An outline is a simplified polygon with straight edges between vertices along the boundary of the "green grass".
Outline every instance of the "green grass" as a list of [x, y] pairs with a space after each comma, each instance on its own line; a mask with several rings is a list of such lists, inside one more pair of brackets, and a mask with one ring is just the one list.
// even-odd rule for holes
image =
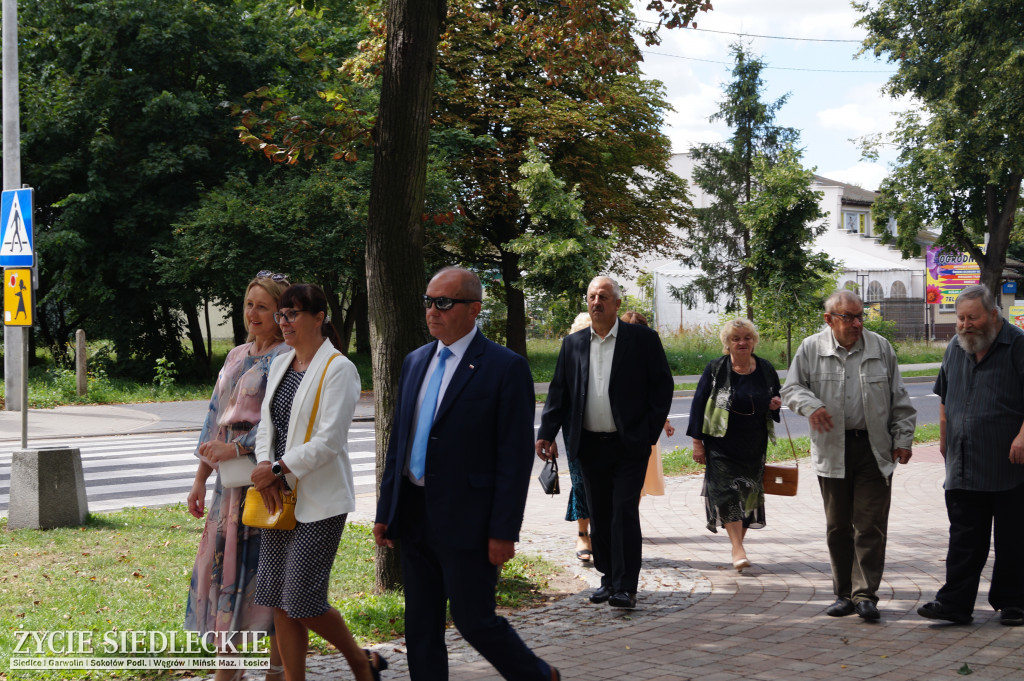
[[[182, 505], [160, 508], [133, 508], [106, 514], [91, 514], [84, 527], [47, 530], [6, 530], [6, 519], [0, 520], [0, 670], [8, 670], [17, 631], [92, 631], [95, 642], [101, 642], [107, 631], [181, 631], [193, 562], [204, 522], [191, 517]], [[369, 526], [347, 524], [332, 571], [328, 600], [341, 611], [354, 635], [363, 642], [378, 642], [400, 637], [404, 631], [404, 604], [401, 592], [373, 594], [375, 548]], [[540, 592], [557, 568], [537, 557], [518, 556], [505, 566], [496, 597], [502, 606], [519, 608], [544, 601]], [[123, 671], [55, 670], [32, 672], [31, 679], [99, 678], [140, 678], [140, 671]], [[324, 640], [313, 635], [310, 647], [319, 652], [334, 651]]]
[[212, 384], [203, 383], [197, 384], [178, 383], [162, 386], [155, 383], [140, 383], [136, 381], [93, 374], [88, 376], [87, 395], [78, 396], [76, 390], [76, 379], [74, 371], [52, 368], [46, 369], [34, 368], [29, 371], [28, 401], [30, 408], [50, 408], [62, 405], [85, 404], [112, 404], [169, 401], [209, 399], [212, 389]]
[[940, 435], [940, 426], [937, 424], [930, 424], [928, 425], [922, 425], [917, 427], [914, 437], [914, 443], [917, 444], [934, 443], [939, 441]]
[[[689, 475], [704, 472], [704, 466], [693, 461], [691, 448], [686, 448], [677, 447], [672, 450], [662, 452], [662, 459], [665, 476]], [[788, 439], [777, 432], [777, 441], [769, 444], [767, 454], [767, 462], [785, 462], [793, 458]], [[921, 425], [915, 431], [914, 444], [922, 444], [936, 442], [939, 438], [939, 425]], [[810, 438], [805, 436], [792, 439], [797, 458], [804, 458], [810, 455]]]
[[919, 370], [913, 370], [901, 371], [901, 375], [905, 378], [912, 377], [920, 377], [925, 376], [930, 377], [934, 377], [938, 375], [938, 369], [923, 369]]

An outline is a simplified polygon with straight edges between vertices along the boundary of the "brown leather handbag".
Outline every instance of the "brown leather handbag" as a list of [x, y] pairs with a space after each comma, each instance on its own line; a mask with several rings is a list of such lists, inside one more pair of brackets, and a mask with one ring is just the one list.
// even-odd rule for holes
[[793, 496], [797, 494], [798, 484], [798, 461], [786, 421], [783, 413], [783, 419], [794, 460], [794, 465], [765, 463], [763, 481], [763, 489], [765, 494], [788, 496]]

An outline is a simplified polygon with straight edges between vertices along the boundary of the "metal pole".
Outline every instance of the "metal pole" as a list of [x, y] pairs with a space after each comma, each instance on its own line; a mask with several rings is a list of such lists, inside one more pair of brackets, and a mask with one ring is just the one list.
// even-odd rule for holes
[[28, 365], [28, 335], [30, 331], [30, 327], [23, 327], [19, 329], [22, 343], [21, 354], [22, 364], [21, 362], [22, 378], [20, 387], [21, 423], [21, 450], [27, 450], [28, 416], [28, 391], [27, 387]]
[[[3, 190], [21, 188], [20, 147], [20, 123], [18, 81], [19, 74], [18, 47], [17, 0], [2, 0], [2, 28], [0, 32], [2, 39], [2, 92], [3, 146]], [[27, 401], [22, 398], [27, 392], [27, 363], [28, 329], [18, 330], [7, 326], [4, 335], [5, 352], [4, 357], [6, 410], [21, 410], [25, 419]], [[23, 448], [24, 446], [25, 429], [23, 425]]]

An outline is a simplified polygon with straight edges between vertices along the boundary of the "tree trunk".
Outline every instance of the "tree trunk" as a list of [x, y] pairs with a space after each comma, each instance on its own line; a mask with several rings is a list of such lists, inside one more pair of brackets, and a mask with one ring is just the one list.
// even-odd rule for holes
[[[986, 189], [987, 219], [989, 234], [988, 245], [984, 257], [978, 260], [980, 268], [980, 283], [986, 286], [999, 301], [1002, 276], [1006, 261], [1006, 256], [1015, 220], [1022, 179], [1022, 175], [1015, 175], [1010, 178], [1009, 184], [1004, 193], [996, 185], [988, 185]], [[1001, 202], [998, 196], [1002, 193], [1004, 198]]]
[[188, 335], [192, 346], [193, 356], [197, 367], [200, 368], [200, 375], [205, 376], [209, 376], [210, 363], [207, 352], [201, 324], [197, 309], [192, 305], [186, 304], [184, 308], [187, 324]]
[[[446, 10], [446, 0], [388, 0], [386, 10], [387, 38], [376, 130], [366, 246], [366, 266], [374, 387], [376, 442], [376, 476], [379, 487], [392, 425], [399, 374], [404, 357], [427, 339], [423, 307], [419, 298], [425, 290], [422, 219], [429, 131], [438, 38]], [[395, 589], [401, 582], [398, 551], [378, 548], [376, 566], [377, 590]]]
[[520, 258], [519, 254], [501, 250], [501, 269], [506, 300], [506, 345], [509, 349], [527, 358], [525, 295], [515, 284], [521, 279], [519, 264]]
[[244, 323], [243, 310], [237, 305], [230, 305], [230, 318], [232, 329], [233, 340], [235, 346], [240, 345], [245, 342], [247, 335]]
[[351, 315], [352, 314], [354, 318], [356, 343], [356, 352], [362, 354], [368, 354], [371, 348], [370, 339], [370, 333], [367, 303], [367, 294], [365, 289], [360, 289], [353, 298]]
[[353, 327], [354, 319], [352, 313], [351, 303], [344, 317], [344, 322], [337, 330], [343, 346], [344, 346], [344, 353], [347, 357], [349, 350], [353, 333]]
[[348, 356], [348, 351], [351, 331], [348, 320], [348, 316], [343, 308], [341, 299], [334, 288], [328, 285], [322, 285], [327, 300], [331, 321], [339, 337], [341, 346], [338, 348], [344, 356]]
[[211, 367], [212, 357], [212, 333], [210, 317], [210, 308], [209, 299], [204, 299], [204, 316], [206, 335], [207, 365], [206, 363], [207, 373]]

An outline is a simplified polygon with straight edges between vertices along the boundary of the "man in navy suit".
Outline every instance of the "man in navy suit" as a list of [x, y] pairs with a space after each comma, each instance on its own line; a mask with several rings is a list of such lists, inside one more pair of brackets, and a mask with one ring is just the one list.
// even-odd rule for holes
[[638, 507], [652, 445], [656, 443], [671, 407], [674, 383], [659, 336], [647, 327], [619, 322], [621, 291], [617, 283], [609, 277], [595, 277], [588, 286], [587, 301], [592, 327], [567, 336], [563, 341], [537, 435], [536, 452], [544, 461], [557, 456], [556, 435], [561, 428], [570, 460], [580, 459], [590, 518], [594, 566], [602, 574], [601, 585], [589, 600], [624, 608], [635, 608], [641, 562], [642, 540]]
[[393, 428], [388, 448], [373, 531], [378, 546], [392, 546], [399, 540], [406, 604], [405, 622], [410, 676], [415, 681], [448, 679], [448, 662], [445, 641], [446, 602], [450, 601], [453, 620], [463, 637], [507, 679], [557, 681], [560, 675], [526, 646], [505, 619], [495, 614], [495, 589], [501, 565], [515, 555], [532, 469], [534, 394], [531, 374], [526, 359], [486, 339], [474, 325], [481, 308], [482, 286], [476, 274], [460, 268], [444, 268], [431, 279], [424, 300], [428, 330], [437, 340], [410, 353], [403, 362]]

